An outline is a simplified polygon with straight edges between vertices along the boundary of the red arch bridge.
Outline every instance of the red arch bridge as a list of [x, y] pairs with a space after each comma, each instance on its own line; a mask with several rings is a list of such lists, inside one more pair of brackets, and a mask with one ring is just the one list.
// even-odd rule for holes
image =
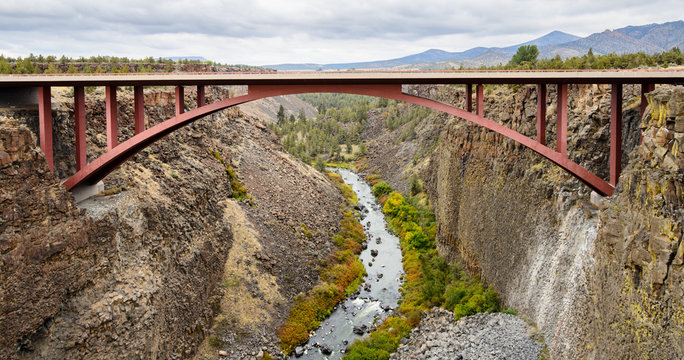
[[[453, 115], [489, 129], [520, 143], [553, 162], [583, 182], [594, 191], [605, 196], [612, 195], [620, 174], [622, 126], [622, 89], [624, 84], [640, 84], [642, 93], [641, 106], [642, 114], [646, 105], [644, 94], [654, 89], [656, 84], [684, 84], [684, 71], [665, 70], [639, 71], [446, 71], [432, 72], [380, 71], [236, 73], [123, 74], [111, 75], [9, 75], [0, 77], [0, 89], [11, 92], [8, 88], [38, 88], [39, 128], [40, 146], [51, 169], [53, 169], [51, 102], [51, 87], [74, 87], [75, 139], [75, 157], [77, 172], [63, 183], [70, 190], [82, 185], [94, 184], [135, 154], [171, 132], [207, 115], [242, 103], [273, 96], [304, 93], [347, 93], [387, 98], [423, 106]], [[567, 158], [567, 108], [568, 84], [611, 84], [610, 175], [607, 181]], [[538, 88], [537, 105], [536, 138], [532, 139], [483, 116], [483, 84], [536, 84]], [[106, 125], [108, 151], [90, 163], [86, 159], [85, 86], [104, 86], [106, 90]], [[143, 86], [176, 86], [176, 116], [145, 130]], [[464, 109], [402, 92], [402, 84], [466, 84], [466, 105]], [[117, 144], [117, 112], [116, 89], [121, 86], [134, 87], [135, 136], [121, 143]], [[548, 147], [545, 140], [547, 84], [557, 84], [556, 144], [555, 149]], [[248, 94], [205, 104], [205, 87], [212, 85], [248, 85]], [[197, 108], [184, 112], [184, 86], [197, 86]], [[475, 113], [472, 108], [473, 84], [476, 90]]]

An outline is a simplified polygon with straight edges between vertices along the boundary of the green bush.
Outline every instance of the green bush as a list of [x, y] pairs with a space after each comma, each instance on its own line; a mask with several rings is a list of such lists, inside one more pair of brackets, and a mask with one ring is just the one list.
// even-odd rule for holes
[[483, 285], [478, 281], [470, 278], [456, 266], [450, 264], [437, 253], [434, 242], [436, 227], [434, 214], [422, 205], [414, 196], [409, 203], [401, 194], [391, 191], [386, 193], [387, 185], [379, 180], [374, 187], [374, 193], [383, 203], [383, 210], [391, 227], [399, 237], [402, 250], [405, 282], [402, 286], [402, 301], [395, 316], [387, 319], [378, 330], [372, 333], [369, 338], [357, 341], [349, 347], [343, 359], [388, 359], [390, 354], [396, 350], [402, 337], [406, 336], [412, 327], [419, 323], [422, 312], [434, 306], [440, 306], [454, 311], [456, 319], [479, 312], [499, 311], [499, 303], [496, 293], [490, 288]]
[[373, 192], [374, 196], [378, 197], [388, 193], [392, 192], [392, 188], [385, 182], [384, 181], [380, 181], [373, 186]]
[[[295, 297], [295, 304], [291, 309], [287, 320], [278, 331], [281, 347], [285, 353], [290, 353], [294, 347], [308, 340], [309, 331], [316, 329], [320, 324], [332, 311], [335, 305], [347, 295], [355, 291], [361, 283], [366, 272], [357, 256], [361, 251], [361, 244], [365, 238], [362, 226], [350, 211], [344, 211], [340, 225], [341, 231], [332, 238], [339, 249], [328, 259], [326, 266], [320, 271], [321, 282], [305, 295], [301, 294]], [[308, 231], [304, 225], [301, 226]]]

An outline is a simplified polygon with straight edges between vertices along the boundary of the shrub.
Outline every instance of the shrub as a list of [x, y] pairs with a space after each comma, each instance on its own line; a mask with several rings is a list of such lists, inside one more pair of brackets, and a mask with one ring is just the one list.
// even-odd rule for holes
[[365, 274], [365, 269], [357, 256], [361, 250], [361, 243], [365, 238], [362, 225], [356, 220], [351, 211], [345, 211], [342, 217], [340, 232], [332, 238], [339, 249], [330, 258], [327, 264], [320, 272], [321, 283], [317, 284], [307, 295], [298, 295], [295, 299], [295, 303], [285, 324], [279, 329], [278, 333], [283, 351], [289, 354], [295, 346], [305, 342], [308, 338], [309, 331], [317, 328], [320, 324], [332, 311], [335, 305], [347, 295], [355, 291], [361, 283]]
[[[395, 316], [387, 319], [377, 331], [372, 333], [369, 338], [357, 341], [349, 347], [344, 359], [388, 359], [390, 354], [396, 350], [402, 337], [407, 335], [411, 328], [419, 323], [422, 312], [434, 306], [440, 306], [454, 311], [456, 318], [480, 312], [498, 311], [499, 303], [496, 293], [476, 280], [469, 279], [467, 275], [455, 266], [449, 264], [437, 253], [434, 242], [436, 227], [434, 213], [421, 206], [419, 201], [413, 200], [410, 204], [400, 193], [379, 191], [376, 195], [384, 203], [383, 210], [391, 227], [399, 236], [402, 250], [405, 275], [405, 282], [401, 289], [403, 298]], [[379, 180], [376, 185], [383, 186]]]
[[373, 192], [374, 196], [378, 197], [388, 193], [392, 192], [392, 188], [385, 182], [384, 181], [380, 181], [373, 186]]

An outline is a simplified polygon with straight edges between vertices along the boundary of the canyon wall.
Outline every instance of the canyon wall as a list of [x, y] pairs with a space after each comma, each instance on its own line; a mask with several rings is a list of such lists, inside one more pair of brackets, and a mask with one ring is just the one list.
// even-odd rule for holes
[[[34, 136], [38, 114], [33, 109], [0, 113], [0, 181], [3, 190], [0, 202], [0, 357], [11, 359], [91, 359], [134, 358], [145, 359], [218, 358], [218, 350], [225, 350], [233, 360], [279, 351], [275, 332], [286, 317], [294, 296], [309, 289], [319, 279], [317, 270], [334, 248], [331, 234], [338, 232], [340, 194], [323, 175], [285, 154], [276, 135], [259, 121], [232, 109], [217, 113], [179, 130], [147, 148], [105, 178], [106, 192], [76, 205], [71, 195], [58, 182], [75, 171], [73, 155], [73, 105], [68, 94], [54, 93], [55, 176], [49, 170]], [[90, 161], [106, 150], [103, 93], [96, 89], [86, 97], [88, 154]], [[174, 116], [173, 92], [163, 89], [145, 89], [147, 127]], [[119, 90], [119, 142], [133, 136], [132, 92]], [[209, 102], [228, 96], [227, 90], [213, 88], [208, 91]], [[187, 100], [195, 94], [189, 90]]]
[[[660, 110], [649, 109], [647, 113], [662, 114], [669, 108], [669, 117], [661, 115], [662, 125], [670, 130], [648, 129], [668, 145], [648, 150], [653, 154], [659, 154], [671, 167], [653, 172], [650, 165], [630, 182], [635, 164], [647, 161], [634, 158], [653, 142], [646, 134], [644, 145], [639, 147], [640, 126], [651, 128], [651, 120], [640, 121], [638, 87], [626, 86], [624, 95], [625, 103], [623, 123], [623, 175], [620, 186], [612, 198], [602, 200], [598, 207], [590, 202], [590, 191], [576, 179], [529, 149], [492, 132], [462, 120], [435, 113], [416, 128], [417, 138], [411, 145], [397, 140], [401, 128], [392, 134], [385, 131], [369, 148], [369, 171], [386, 175], [392, 186], [407, 190], [409, 175], [420, 174], [433, 204], [439, 224], [437, 243], [440, 253], [463, 265], [498, 290], [505, 306], [513, 308], [536, 324], [546, 341], [550, 354], [555, 358], [626, 358], [636, 351], [654, 358], [678, 358], [676, 339], [682, 323], [676, 323], [677, 291], [681, 291], [681, 281], [668, 276], [664, 284], [661, 276], [678, 270], [677, 246], [681, 233], [681, 211], [676, 207], [662, 221], [668, 235], [648, 235], [642, 229], [639, 244], [648, 249], [648, 236], [659, 238], [652, 252], [658, 260], [653, 260], [641, 251], [642, 270], [637, 269], [627, 261], [634, 245], [614, 245], [614, 241], [632, 243], [633, 232], [652, 222], [640, 207], [618, 205], [639, 197], [625, 193], [625, 183], [640, 183], [646, 188], [646, 174], [669, 173], [652, 192], [669, 190], [670, 198], [678, 196], [681, 205], [681, 170], [675, 169], [678, 136], [674, 129], [678, 106], [660, 104]], [[605, 179], [608, 175], [610, 94], [608, 86], [570, 86], [568, 137], [568, 157]], [[517, 87], [487, 87], [485, 97], [485, 116], [532, 138], [536, 135], [536, 88], [529, 86]], [[419, 87], [410, 91], [463, 107], [463, 92], [451, 88]], [[655, 296], [658, 292], [643, 284], [647, 297], [628, 289], [625, 279], [640, 277], [652, 278], [654, 264], [658, 267], [658, 276], [663, 298]], [[553, 149], [555, 143], [555, 87], [550, 86], [548, 96], [547, 141]], [[657, 93], [662, 103], [679, 96], [681, 87], [671, 94]], [[402, 163], [402, 170], [387, 171], [385, 164]], [[672, 205], [649, 202], [649, 206], [661, 209]], [[647, 340], [647, 334], [659, 334], [658, 340]], [[630, 223], [639, 216], [644, 217], [636, 227]], [[379, 113], [374, 122], [383, 122]]]

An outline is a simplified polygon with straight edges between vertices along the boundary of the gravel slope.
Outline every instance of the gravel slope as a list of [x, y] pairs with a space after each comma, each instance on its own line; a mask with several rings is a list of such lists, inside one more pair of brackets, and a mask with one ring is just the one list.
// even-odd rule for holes
[[534, 360], [538, 359], [545, 345], [533, 339], [529, 334], [534, 333], [534, 329], [519, 317], [513, 315], [501, 313], [484, 313], [465, 317], [455, 322], [453, 313], [444, 309], [436, 308], [429, 313], [425, 315], [418, 326], [412, 330], [407, 340], [403, 340], [397, 352], [391, 355], [390, 359], [437, 359], [472, 360], [501, 359]]

